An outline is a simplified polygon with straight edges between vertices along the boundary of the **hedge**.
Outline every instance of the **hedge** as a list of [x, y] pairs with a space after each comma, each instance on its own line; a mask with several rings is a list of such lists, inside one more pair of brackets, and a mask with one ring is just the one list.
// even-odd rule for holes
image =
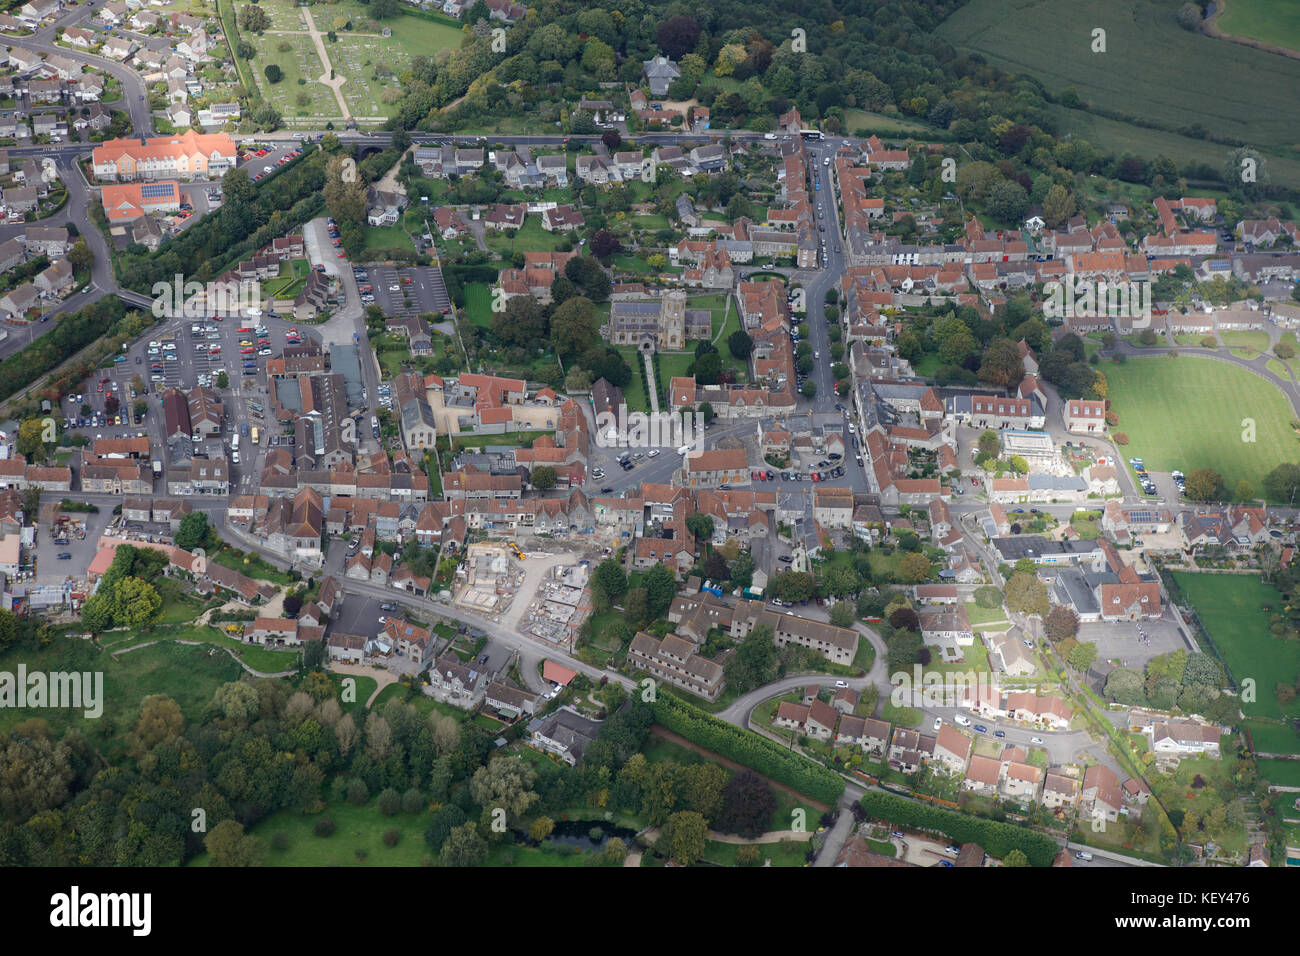
[[880, 791], [868, 791], [860, 801], [866, 816], [921, 830], [938, 831], [959, 845], [973, 841], [992, 856], [1001, 860], [1014, 849], [1021, 849], [1033, 867], [1050, 867], [1061, 847], [1049, 836], [1015, 825], [971, 816], [924, 804]]
[[699, 745], [782, 783], [813, 799], [833, 806], [843, 794], [845, 787], [843, 779], [827, 768], [795, 753], [758, 734], [735, 727], [670, 694], [660, 693], [651, 706], [657, 723]]

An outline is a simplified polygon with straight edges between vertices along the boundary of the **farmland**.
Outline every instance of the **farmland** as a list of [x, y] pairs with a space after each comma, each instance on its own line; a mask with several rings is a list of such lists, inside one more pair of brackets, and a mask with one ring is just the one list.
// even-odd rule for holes
[[[1259, 493], [1264, 476], [1276, 465], [1295, 458], [1296, 440], [1288, 425], [1293, 416], [1285, 398], [1272, 384], [1248, 371], [1226, 362], [1183, 355], [1133, 359], [1122, 365], [1104, 366], [1112, 406], [1119, 416], [1118, 431], [1128, 433], [1131, 442], [1125, 453], [1144, 458], [1147, 467], [1155, 471], [1183, 470], [1188, 473], [1198, 468], [1212, 468], [1222, 474], [1230, 490], [1241, 480], [1249, 481]], [[1254, 442], [1242, 441], [1244, 419], [1255, 421]]]
[[[1183, 30], [1177, 23], [1178, 0], [1101, 0], [1088, 4], [1063, 4], [1042, 0], [973, 0], [940, 25], [939, 36], [957, 46], [980, 54], [996, 67], [1037, 77], [1055, 95], [1073, 87], [1091, 107], [1144, 121], [1171, 133], [1197, 126], [1221, 136], [1279, 152], [1291, 149], [1298, 112], [1293, 92], [1300, 84], [1300, 62]], [[1093, 52], [1094, 29], [1105, 29], [1105, 52]], [[1117, 144], [1108, 138], [1094, 141], [1118, 152]], [[1185, 162], [1183, 153], [1172, 156]]]
[[1228, 36], [1244, 38], [1300, 52], [1300, 0], [1232, 0], [1228, 3], [1219, 2], [1218, 6], [1223, 8], [1214, 23], [1220, 32]]

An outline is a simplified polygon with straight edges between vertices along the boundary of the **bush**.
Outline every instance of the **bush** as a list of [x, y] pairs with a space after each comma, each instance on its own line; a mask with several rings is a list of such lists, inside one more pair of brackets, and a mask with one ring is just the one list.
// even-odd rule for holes
[[421, 791], [415, 788], [411, 788], [404, 792], [401, 799], [401, 811], [406, 814], [414, 814], [420, 812], [424, 807], [425, 801], [424, 796]]
[[336, 830], [336, 825], [332, 818], [327, 816], [319, 819], [315, 824], [313, 830], [318, 837], [328, 837], [333, 835]]
[[974, 593], [974, 599], [976, 604], [981, 608], [990, 609], [996, 608], [1001, 606], [1003, 599], [1002, 593], [998, 588], [990, 586], [983, 586], [976, 589]]
[[1114, 434], [1113, 439], [1117, 445], [1124, 446], [1129, 444], [1129, 436], [1125, 433], [1119, 432]]
[[357, 779], [353, 779], [347, 784], [346, 798], [349, 803], [357, 808], [363, 806], [369, 801], [369, 792], [364, 781]]
[[287, 834], [282, 831], [277, 831], [272, 836], [270, 841], [272, 849], [279, 851], [283, 851], [287, 849], [289, 845], [289, 840]]
[[394, 828], [383, 832], [382, 839], [386, 846], [392, 847], [396, 846], [400, 839], [400, 832]]
[[378, 806], [381, 813], [385, 816], [392, 816], [398, 813], [401, 808], [401, 797], [395, 789], [391, 788], [387, 788], [380, 793], [378, 800]]

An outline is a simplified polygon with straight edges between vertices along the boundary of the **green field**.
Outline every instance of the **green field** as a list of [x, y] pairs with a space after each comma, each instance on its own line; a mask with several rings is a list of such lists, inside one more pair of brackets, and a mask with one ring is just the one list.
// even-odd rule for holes
[[1248, 720], [1247, 725], [1256, 753], [1281, 753], [1300, 754], [1300, 732], [1288, 725], [1257, 720]]
[[[1055, 95], [1072, 86], [1084, 102], [1101, 109], [1135, 117], [1174, 132], [1197, 124], [1217, 135], [1279, 151], [1291, 150], [1299, 117], [1294, 92], [1300, 85], [1300, 62], [1182, 30], [1175, 19], [1181, 0], [1101, 0], [1086, 4], [1066, 4], [1050, 0], [973, 0], [948, 18], [936, 32], [942, 39], [980, 54], [996, 67], [1037, 77]], [[1106, 52], [1092, 52], [1094, 29], [1106, 29]], [[1118, 143], [1105, 138], [1090, 141], [1109, 152], [1121, 153]], [[1185, 154], [1169, 153], [1177, 161], [1186, 162]]]
[[902, 137], [921, 136], [931, 136], [935, 129], [924, 124], [908, 120], [900, 116], [894, 116], [857, 109], [846, 109], [844, 116], [844, 129], [851, 132], [861, 129], [867, 129], [881, 135], [894, 135]]
[[1267, 44], [1300, 51], [1300, 0], [1233, 0], [1225, 5], [1222, 1], [1217, 6], [1225, 7], [1214, 23], [1223, 34], [1255, 40]]
[[1300, 673], [1300, 644], [1273, 637], [1268, 630], [1269, 613], [1261, 610], [1264, 605], [1279, 606], [1282, 599], [1276, 588], [1248, 576], [1200, 574], [1175, 571], [1173, 577], [1191, 602], [1238, 686], [1252, 678], [1257, 684], [1256, 701], [1242, 701], [1242, 711], [1247, 717], [1269, 718], [1300, 717], [1300, 698], [1282, 708], [1273, 691], [1278, 682], [1294, 685]]
[[[1264, 476], [1278, 464], [1295, 459], [1295, 438], [1288, 425], [1293, 417], [1289, 404], [1277, 388], [1255, 374], [1225, 362], [1185, 355], [1133, 359], [1122, 365], [1107, 365], [1102, 368], [1109, 382], [1109, 397], [1120, 418], [1117, 431], [1128, 433], [1132, 443], [1123, 450], [1126, 456], [1142, 457], [1153, 472], [1180, 469], [1186, 473], [1201, 467], [1213, 468], [1224, 476], [1228, 490], [1244, 478], [1260, 493]], [[1244, 419], [1254, 419], [1256, 440], [1250, 444], [1242, 441]]]
[[1239, 349], [1249, 349], [1259, 353], [1268, 350], [1270, 340], [1269, 333], [1261, 331], [1225, 331], [1220, 333], [1220, 337], [1224, 344]]
[[[245, 39], [257, 49], [257, 55], [248, 65], [264, 97], [289, 118], [337, 118], [339, 114], [337, 101], [329, 88], [318, 82], [324, 69], [308, 34], [265, 34], [246, 34]], [[272, 63], [279, 65], [284, 74], [280, 82], [271, 85], [264, 72], [266, 66]], [[284, 52], [278, 50], [282, 43], [290, 44], [291, 50]], [[299, 94], [306, 94], [306, 105], [299, 102]], [[299, 79], [306, 82], [299, 85]]]
[[1257, 766], [1260, 776], [1271, 783], [1281, 786], [1300, 787], [1300, 760], [1265, 759], [1257, 761]]

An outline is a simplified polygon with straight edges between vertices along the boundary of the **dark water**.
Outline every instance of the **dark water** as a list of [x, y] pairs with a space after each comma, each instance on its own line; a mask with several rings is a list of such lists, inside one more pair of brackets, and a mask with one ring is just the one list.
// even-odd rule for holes
[[[542, 846], [564, 844], [580, 848], [585, 851], [600, 850], [606, 841], [612, 837], [618, 837], [631, 849], [636, 835], [635, 830], [603, 821], [557, 821], [551, 835], [543, 842]], [[600, 830], [599, 839], [593, 839], [593, 827]]]

